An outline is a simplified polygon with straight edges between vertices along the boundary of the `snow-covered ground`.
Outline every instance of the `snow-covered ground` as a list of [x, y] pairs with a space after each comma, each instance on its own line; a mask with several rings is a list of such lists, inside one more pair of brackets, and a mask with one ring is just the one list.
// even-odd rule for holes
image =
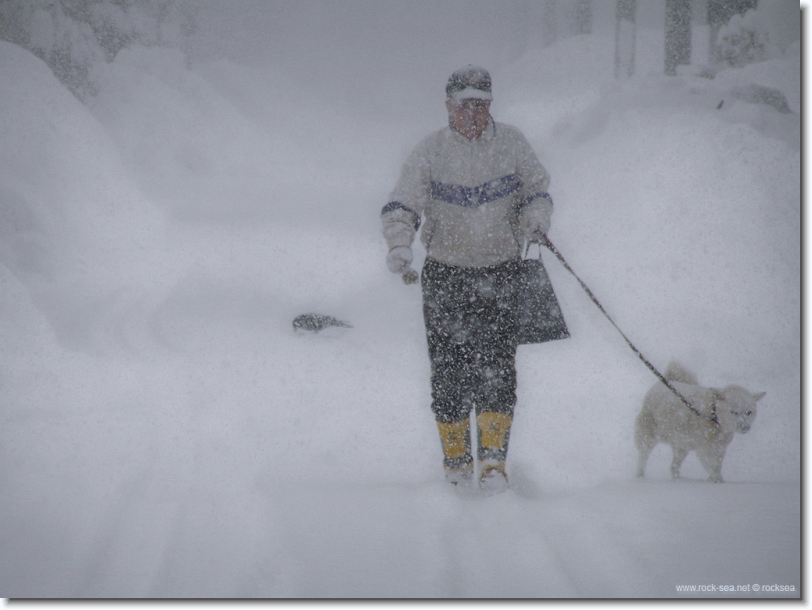
[[[612, 80], [613, 37], [598, 34], [567, 39], [543, 50], [532, 48], [494, 72], [496, 119], [520, 126], [551, 173], [556, 212], [550, 237], [628, 336], [657, 367], [676, 357], [709, 386], [737, 383], [766, 394], [751, 433], [735, 437], [724, 462], [725, 485], [712, 485], [693, 454], [677, 483], [668, 478], [669, 449], [655, 449], [644, 481], [634, 479], [633, 422], [647, 388], [656, 381], [571, 277], [549, 253], [545, 259], [573, 337], [563, 342], [520, 347], [518, 403], [508, 463], [513, 489], [491, 498], [463, 497], [442, 480], [440, 444], [429, 407], [429, 374], [419, 290], [387, 272], [378, 216], [409, 148], [443, 120], [443, 79], [437, 80], [436, 108], [393, 106], [390, 120], [384, 110], [355, 114], [329, 95], [315, 95], [282, 71], [220, 59], [185, 67], [182, 54], [168, 50], [123, 50], [113, 64], [97, 67], [101, 93], [88, 110], [65, 90], [41, 61], [20, 48], [0, 41], [0, 594], [7, 597], [792, 597], [801, 595], [800, 58], [797, 44], [780, 57], [706, 78], [661, 76], [661, 32], [639, 31], [637, 76], [625, 83]], [[315, 336], [296, 336], [290, 321], [310, 310], [349, 320], [354, 328]], [[787, 96], [792, 114], [735, 99], [730, 90], [752, 84], [778, 88]], [[679, 592], [681, 586], [750, 586], [748, 591]]]

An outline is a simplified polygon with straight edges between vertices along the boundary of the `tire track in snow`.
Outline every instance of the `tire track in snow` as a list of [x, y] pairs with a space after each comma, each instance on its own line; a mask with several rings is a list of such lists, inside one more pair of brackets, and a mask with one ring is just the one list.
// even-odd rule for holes
[[614, 520], [609, 510], [617, 504], [607, 502], [604, 494], [594, 495], [589, 490], [564, 497], [548, 499], [540, 508], [541, 517], [531, 514], [524, 515], [527, 521], [537, 521], [538, 530], [563, 570], [568, 574], [574, 590], [573, 596], [583, 598], [629, 596], [629, 592], [651, 591], [651, 585], [647, 570], [629, 542], [630, 533]]
[[507, 492], [496, 497], [476, 497], [468, 501], [462, 500], [450, 522], [446, 524], [448, 531], [444, 539], [451, 571], [459, 583], [449, 595], [453, 597], [484, 598], [558, 598], [577, 596], [577, 583], [556, 547], [547, 540], [543, 528], [528, 528], [528, 514], [536, 514], [539, 506], [534, 502], [517, 501], [515, 493]]
[[116, 501], [111, 502], [104, 514], [88, 551], [87, 561], [81, 569], [83, 573], [76, 595], [82, 597], [144, 597], [152, 594], [150, 585], [161, 573], [165, 557], [172, 543], [173, 533], [178, 527], [178, 505], [173, 503], [155, 503], [152, 491], [157, 459], [154, 453], [147, 463], [119, 489]]

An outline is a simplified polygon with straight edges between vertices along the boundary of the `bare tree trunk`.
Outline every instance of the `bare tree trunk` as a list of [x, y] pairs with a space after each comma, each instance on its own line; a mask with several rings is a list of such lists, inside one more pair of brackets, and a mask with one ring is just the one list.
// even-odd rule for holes
[[615, 78], [627, 78], [632, 76], [634, 72], [636, 37], [636, 0], [617, 0], [615, 43]]
[[691, 61], [691, 0], [666, 0], [665, 11], [665, 75], [676, 75], [678, 65], [689, 65]]
[[574, 29], [574, 34], [590, 34], [592, 31], [593, 10], [593, 4], [592, 0], [576, 0], [575, 10]]
[[543, 45], [548, 46], [556, 42], [558, 31], [556, 17], [556, 0], [545, 0], [545, 1], [542, 11], [542, 23]]

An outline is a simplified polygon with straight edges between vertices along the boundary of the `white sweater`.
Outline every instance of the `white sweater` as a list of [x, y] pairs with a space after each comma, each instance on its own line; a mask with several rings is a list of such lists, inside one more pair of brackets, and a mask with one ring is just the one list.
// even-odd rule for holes
[[418, 145], [405, 162], [400, 178], [382, 212], [382, 229], [390, 249], [399, 246], [410, 246], [422, 222], [421, 240], [429, 257], [448, 265], [464, 267], [482, 267], [495, 265], [519, 257], [531, 217], [543, 217], [548, 223], [552, 210], [552, 201], [547, 192], [549, 177], [524, 136], [515, 127], [491, 121], [479, 139], [469, 140], [449, 126], [431, 134]]

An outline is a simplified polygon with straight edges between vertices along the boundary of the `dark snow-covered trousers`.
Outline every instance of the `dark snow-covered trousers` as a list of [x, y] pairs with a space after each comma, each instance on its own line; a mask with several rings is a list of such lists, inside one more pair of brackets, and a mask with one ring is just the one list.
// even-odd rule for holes
[[431, 364], [432, 410], [438, 423], [458, 422], [468, 417], [473, 408], [478, 416], [482, 412], [503, 413], [512, 417], [516, 401], [516, 382], [515, 359], [517, 345], [515, 336], [516, 288], [519, 264], [518, 259], [492, 267], [464, 268], [444, 265], [428, 257], [422, 271], [423, 310]]

